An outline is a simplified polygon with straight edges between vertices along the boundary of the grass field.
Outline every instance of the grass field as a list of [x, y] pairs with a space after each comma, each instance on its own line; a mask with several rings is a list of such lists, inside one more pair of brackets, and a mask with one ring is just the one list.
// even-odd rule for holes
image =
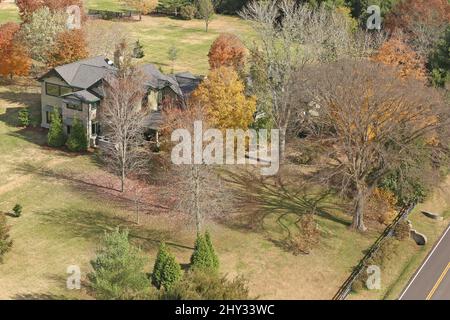
[[6, 3], [0, 3], [0, 24], [2, 24], [8, 22], [15, 22], [19, 21], [19, 19], [18, 10], [16, 5], [12, 3], [8, 3], [4, 2]]
[[[450, 208], [450, 175], [434, 192], [432, 196], [423, 203], [418, 205], [410, 215], [408, 219], [412, 222], [413, 228], [426, 235], [428, 241], [425, 246], [417, 246], [412, 239], [399, 242], [399, 246], [396, 250], [392, 260], [381, 267], [381, 290], [363, 290], [349, 297], [353, 299], [384, 299], [393, 300], [397, 299], [408, 282], [418, 268], [450, 222], [448, 213]], [[420, 211], [424, 210], [439, 213], [446, 218], [442, 221], [436, 221], [426, 217]]]
[[236, 34], [245, 41], [249, 41], [251, 37], [250, 27], [241, 19], [237, 17], [225, 16], [218, 15], [212, 22], [208, 34], [204, 29], [204, 23], [200, 20], [185, 21], [168, 17], [142, 16], [142, 21], [112, 21], [97, 20], [93, 23], [100, 23], [108, 25], [116, 24], [121, 26], [129, 36], [128, 40], [132, 42], [139, 40], [144, 47], [145, 57], [138, 62], [152, 63], [162, 67], [164, 72], [169, 73], [172, 71], [172, 63], [169, 59], [168, 52], [171, 47], [175, 47], [178, 51], [178, 55], [173, 67], [175, 71], [190, 71], [197, 74], [206, 74], [209, 67], [207, 54], [212, 43], [220, 33], [225, 32]]
[[[179, 225], [158, 210], [158, 199], [151, 199], [152, 206], [139, 227], [134, 222], [134, 216], [129, 199], [109, 189], [111, 185], [100, 182], [106, 174], [98, 165], [93, 154], [75, 155], [45, 147], [45, 133], [39, 129], [23, 129], [16, 126], [17, 113], [22, 107], [29, 106], [38, 120], [39, 114], [39, 98], [37, 86], [2, 85], [0, 92], [0, 212], [9, 212], [16, 202], [22, 204], [24, 209], [21, 218], [8, 218], [14, 243], [13, 250], [6, 255], [4, 263], [0, 265], [0, 298], [90, 298], [85, 291], [69, 291], [65, 288], [66, 270], [69, 265], [79, 265], [84, 278], [89, 270], [89, 262], [99, 245], [104, 231], [120, 226], [130, 228], [132, 241], [141, 246], [148, 257], [147, 272], [151, 271], [158, 242], [164, 240], [170, 244], [180, 263], [187, 264], [192, 250], [194, 230]], [[288, 299], [327, 299], [331, 297], [374, 239], [376, 234], [361, 235], [349, 231], [346, 225], [323, 219], [318, 219], [323, 237], [318, 247], [309, 255], [294, 255], [277, 245], [262, 231], [253, 231], [225, 223], [208, 225], [221, 260], [221, 271], [231, 276], [242, 274], [250, 280], [251, 295], [263, 298]]]

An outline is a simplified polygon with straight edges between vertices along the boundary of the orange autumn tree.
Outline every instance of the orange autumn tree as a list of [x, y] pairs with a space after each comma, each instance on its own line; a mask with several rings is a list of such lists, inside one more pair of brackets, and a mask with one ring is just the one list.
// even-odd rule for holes
[[29, 74], [31, 64], [31, 60], [25, 47], [21, 45], [14, 37], [20, 28], [19, 24], [11, 23], [7, 23], [0, 26], [0, 75], [4, 77], [8, 76], [11, 78], [14, 76], [25, 76]]
[[72, 30], [65, 31], [59, 34], [53, 50], [50, 52], [49, 61], [49, 66], [53, 67], [69, 63], [83, 59], [88, 56], [88, 52], [86, 46], [86, 42], [84, 32], [81, 30], [76, 29]]
[[418, 80], [426, 80], [426, 73], [425, 64], [421, 57], [405, 43], [401, 37], [396, 36], [391, 38], [382, 45], [378, 51], [372, 58], [374, 61], [383, 63], [383, 64], [397, 68], [399, 73], [399, 77], [403, 79], [407, 77], [412, 77]]
[[211, 71], [209, 75], [196, 90], [192, 93], [192, 103], [203, 108], [210, 123], [213, 127], [221, 129], [234, 128], [246, 129], [253, 122], [253, 115], [256, 110], [256, 98], [245, 96], [245, 88], [237, 73], [233, 68], [222, 66]]
[[232, 67], [239, 72], [243, 70], [247, 53], [247, 51], [241, 40], [235, 35], [227, 33], [222, 33], [213, 43], [208, 54], [210, 67], [212, 70], [221, 66]]
[[28, 22], [32, 14], [39, 9], [43, 7], [47, 7], [53, 12], [63, 10], [72, 5], [76, 5], [80, 8], [81, 18], [84, 20], [85, 17], [83, 7], [83, 0], [16, 0], [16, 4], [19, 10], [19, 15], [23, 22]]

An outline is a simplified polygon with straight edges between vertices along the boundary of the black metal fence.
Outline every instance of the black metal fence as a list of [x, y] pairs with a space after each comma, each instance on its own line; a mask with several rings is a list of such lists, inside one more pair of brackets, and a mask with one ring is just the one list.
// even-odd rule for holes
[[107, 10], [103, 10], [89, 9], [88, 12], [88, 16], [95, 17], [96, 17], [107, 20], [114, 19], [126, 18], [130, 18], [134, 16], [139, 15], [139, 11], [127, 10], [117, 11]]
[[386, 238], [392, 236], [395, 229], [399, 222], [405, 219], [414, 208], [416, 205], [415, 203], [410, 205], [403, 207], [399, 212], [396, 217], [377, 239], [359, 263], [353, 270], [351, 274], [342, 285], [334, 296], [332, 300], [344, 300], [348, 295], [352, 289], [352, 284], [360, 275], [365, 269], [370, 258], [372, 258]]

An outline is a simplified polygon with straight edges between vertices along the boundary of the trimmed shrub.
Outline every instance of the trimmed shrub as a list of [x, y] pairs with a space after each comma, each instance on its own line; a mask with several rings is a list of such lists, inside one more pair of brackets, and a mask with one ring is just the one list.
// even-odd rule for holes
[[409, 223], [405, 220], [401, 220], [397, 225], [394, 231], [394, 234], [395, 238], [401, 241], [404, 240], [409, 239], [410, 235], [410, 231], [411, 229]]
[[206, 237], [199, 233], [196, 240], [195, 244], [194, 251], [191, 257], [191, 267], [193, 270], [210, 271], [215, 270], [214, 263], [213, 259], [211, 255], [211, 251], [205, 238]]
[[210, 273], [198, 270], [194, 270], [187, 273], [183, 279], [168, 290], [162, 293], [159, 299], [168, 300], [246, 300], [251, 299], [249, 296], [248, 281], [240, 276], [232, 280], [228, 280], [225, 276], [220, 276], [214, 273]]
[[23, 209], [21, 205], [20, 204], [16, 204], [13, 208], [12, 210], [13, 210], [14, 217], [20, 217], [22, 212], [22, 208]]
[[2, 259], [5, 253], [7, 253], [11, 249], [13, 242], [10, 238], [9, 233], [10, 228], [7, 224], [6, 218], [4, 214], [0, 214], [0, 262], [2, 262]]
[[151, 275], [153, 285], [155, 285], [159, 290], [162, 286], [166, 290], [170, 288], [182, 278], [182, 271], [180, 265], [176, 261], [175, 257], [171, 254], [164, 242], [163, 241], [160, 245], [157, 256], [154, 266], [152, 276]]
[[88, 143], [85, 128], [79, 119], [74, 119], [72, 129], [67, 140], [67, 146], [70, 151], [75, 152], [79, 152], [86, 151], [88, 147]]
[[19, 125], [23, 127], [28, 127], [30, 124], [31, 123], [30, 118], [30, 113], [28, 108], [24, 108], [19, 111], [18, 116]]
[[133, 57], [139, 59], [143, 58], [145, 55], [143, 48], [143, 45], [141, 44], [139, 40], [137, 40], [134, 46], [133, 51]]
[[64, 145], [66, 141], [66, 137], [64, 133], [63, 128], [61, 116], [58, 109], [54, 108], [51, 114], [51, 122], [49, 131], [47, 137], [47, 141], [49, 146], [54, 147], [60, 147]]
[[220, 265], [218, 255], [217, 255], [213, 246], [212, 241], [210, 235], [208, 231], [206, 231], [205, 234], [205, 240], [208, 246], [208, 248], [210, 252], [210, 256], [212, 260], [212, 266], [215, 271], [218, 271]]
[[182, 272], [181, 267], [176, 261], [175, 257], [169, 252], [169, 254], [163, 267], [162, 274], [161, 284], [160, 285], [166, 290], [170, 289], [172, 286], [182, 279]]
[[195, 18], [198, 13], [196, 6], [192, 5], [187, 5], [183, 7], [182, 7], [180, 11], [180, 15], [182, 19], [187, 20], [191, 20]]

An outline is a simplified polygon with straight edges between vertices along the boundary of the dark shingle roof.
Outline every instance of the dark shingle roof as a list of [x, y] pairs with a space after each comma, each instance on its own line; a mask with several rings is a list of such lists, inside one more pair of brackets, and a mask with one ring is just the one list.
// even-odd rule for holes
[[[109, 60], [101, 56], [97, 56], [72, 63], [56, 67], [39, 79], [42, 80], [51, 74], [56, 72], [67, 84], [75, 88], [85, 89], [80, 95], [79, 99], [92, 99], [104, 96], [101, 86], [93, 86], [103, 79], [109, 74], [117, 70], [115, 67], [108, 63]], [[160, 72], [156, 66], [152, 64], [146, 64], [139, 67], [147, 78], [147, 85], [151, 88], [158, 90], [168, 87], [179, 96], [182, 97], [192, 92], [198, 86], [200, 79], [196, 77], [189, 72], [178, 73], [174, 75], [166, 75]]]
[[66, 94], [61, 97], [68, 98], [72, 98], [86, 102], [96, 102], [101, 100], [97, 97], [97, 96], [86, 90], [80, 90], [82, 91], [78, 91], [71, 93]]
[[[98, 57], [89, 58], [72, 63], [56, 67], [51, 72], [55, 72], [68, 84], [73, 87], [87, 89], [105, 77], [109, 73], [117, 70], [107, 62], [108, 60], [101, 56], [96, 56]], [[43, 76], [39, 79], [43, 79], [50, 74], [48, 73]]]

